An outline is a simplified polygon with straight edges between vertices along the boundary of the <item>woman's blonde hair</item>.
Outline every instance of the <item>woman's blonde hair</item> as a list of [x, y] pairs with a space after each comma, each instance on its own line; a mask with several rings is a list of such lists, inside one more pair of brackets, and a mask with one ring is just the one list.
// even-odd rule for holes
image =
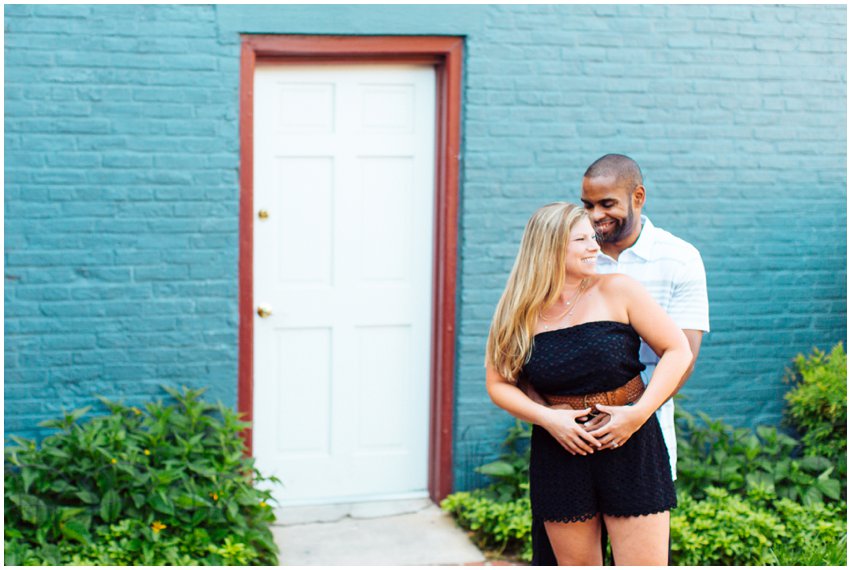
[[564, 260], [570, 233], [576, 223], [588, 216], [583, 208], [574, 204], [557, 202], [542, 207], [533, 214], [526, 226], [515, 262], [491, 323], [486, 350], [486, 363], [490, 363], [501, 375], [512, 383], [516, 383], [520, 370], [527, 361], [532, 349], [535, 325], [539, 313], [558, 299], [564, 283]]

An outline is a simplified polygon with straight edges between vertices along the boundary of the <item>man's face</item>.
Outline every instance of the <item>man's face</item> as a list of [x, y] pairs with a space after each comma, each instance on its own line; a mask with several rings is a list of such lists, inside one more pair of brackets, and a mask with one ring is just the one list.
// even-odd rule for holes
[[[637, 186], [641, 193], [637, 200], [634, 191], [639, 192], [625, 183], [619, 184], [614, 176], [583, 178], [581, 200], [591, 220], [600, 242], [605, 243], [617, 243], [631, 236], [635, 230], [637, 225], [640, 229], [640, 207], [643, 202], [643, 186]], [[638, 207], [637, 213], [634, 206]]]

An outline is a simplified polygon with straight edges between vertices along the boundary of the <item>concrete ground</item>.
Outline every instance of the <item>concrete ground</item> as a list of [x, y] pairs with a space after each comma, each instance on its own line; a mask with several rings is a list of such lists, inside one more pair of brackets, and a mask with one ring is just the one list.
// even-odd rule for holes
[[286, 566], [341, 565], [480, 565], [486, 562], [484, 556], [470, 541], [464, 531], [457, 526], [451, 517], [427, 499], [348, 504], [313, 507], [286, 508], [278, 511], [278, 524], [272, 529], [279, 549], [280, 564]]

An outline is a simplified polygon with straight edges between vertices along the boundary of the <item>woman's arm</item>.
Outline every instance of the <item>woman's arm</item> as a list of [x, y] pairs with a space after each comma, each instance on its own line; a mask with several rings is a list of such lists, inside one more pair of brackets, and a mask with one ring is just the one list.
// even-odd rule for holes
[[613, 443], [621, 445], [651, 417], [655, 412], [673, 393], [692, 361], [692, 354], [687, 340], [682, 331], [655, 301], [638, 281], [624, 275], [616, 275], [607, 281], [604, 293], [614, 302], [624, 303], [629, 322], [639, 335], [660, 357], [646, 390], [638, 401], [631, 406], [596, 406], [602, 411], [611, 415], [611, 421], [590, 433], [596, 437], [607, 447], [613, 447]]
[[532, 400], [519, 388], [506, 379], [489, 364], [486, 368], [486, 385], [489, 396], [495, 404], [520, 420], [539, 425], [545, 429], [570, 453], [584, 455], [591, 453], [601, 445], [594, 436], [588, 433], [576, 420], [590, 413], [590, 408], [583, 410], [572, 410], [549, 408]]

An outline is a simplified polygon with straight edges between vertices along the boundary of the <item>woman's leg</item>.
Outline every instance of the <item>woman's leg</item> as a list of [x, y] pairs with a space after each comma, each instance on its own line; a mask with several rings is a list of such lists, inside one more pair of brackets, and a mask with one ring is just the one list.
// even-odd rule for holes
[[545, 527], [559, 566], [570, 566], [589, 565], [598, 566], [602, 565], [602, 553], [600, 547], [600, 515], [595, 515], [591, 520], [567, 523], [545, 522]]
[[620, 517], [604, 515], [604, 520], [608, 531], [613, 553], [613, 557], [617, 565], [632, 566], [646, 566], [651, 565], [664, 566], [668, 565], [668, 544], [670, 511], [656, 514], [630, 517]]

